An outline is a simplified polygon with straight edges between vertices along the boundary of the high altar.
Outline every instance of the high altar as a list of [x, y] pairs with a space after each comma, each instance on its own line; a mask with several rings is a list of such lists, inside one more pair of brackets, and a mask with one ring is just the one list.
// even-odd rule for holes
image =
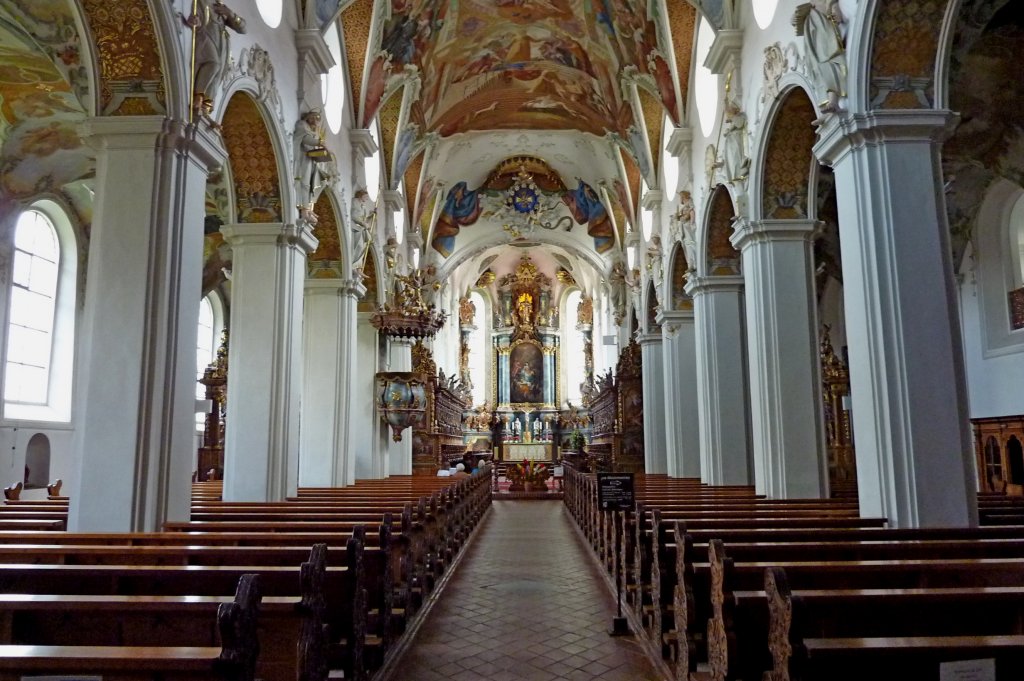
[[548, 460], [552, 458], [552, 445], [559, 401], [558, 386], [560, 331], [557, 304], [552, 299], [552, 283], [550, 278], [539, 271], [526, 252], [515, 271], [505, 276], [498, 282], [492, 339], [493, 352], [494, 390], [493, 401], [496, 405], [506, 459]]

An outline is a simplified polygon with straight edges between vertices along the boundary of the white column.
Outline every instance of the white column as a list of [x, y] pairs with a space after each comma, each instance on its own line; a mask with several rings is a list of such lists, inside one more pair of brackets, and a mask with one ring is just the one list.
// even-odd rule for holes
[[976, 525], [976, 490], [957, 303], [939, 157], [941, 143], [950, 130], [954, 115], [943, 111], [894, 111], [860, 115], [830, 123], [822, 132], [814, 153], [835, 170], [842, 254], [854, 432], [861, 514], [886, 516], [893, 527]]
[[644, 405], [643, 409], [645, 472], [649, 474], [665, 474], [667, 470], [665, 410], [665, 376], [661, 333], [639, 335], [638, 341], [641, 348], [643, 393]]
[[700, 466], [702, 482], [714, 485], [752, 484], [752, 466], [749, 453], [749, 421], [747, 399], [747, 385], [742, 305], [743, 299], [743, 277], [738, 275], [703, 277], [692, 275], [687, 279], [686, 292], [694, 298], [694, 317], [696, 329], [697, 385], [700, 440]]
[[378, 475], [375, 469], [375, 464], [380, 436], [381, 420], [376, 410], [376, 396], [375, 375], [378, 369], [379, 353], [377, 331], [369, 322], [370, 312], [357, 312], [356, 349], [356, 359], [352, 373], [354, 384], [352, 388], [354, 398], [351, 405], [353, 415], [353, 423], [360, 424], [350, 435], [355, 456], [355, 475], [357, 479], [367, 479], [384, 476], [383, 471]]
[[756, 492], [772, 498], [822, 498], [827, 487], [827, 465], [825, 460], [819, 361], [817, 349], [815, 285], [813, 279], [813, 240], [818, 224], [812, 220], [766, 220], [753, 222], [738, 220], [731, 242], [741, 252], [745, 282], [745, 304], [750, 387], [751, 433]]
[[[413, 433], [411, 428], [403, 430], [401, 442], [394, 442], [392, 437], [388, 437], [388, 462], [386, 470], [387, 475], [412, 475], [412, 453]], [[412, 370], [412, 350], [413, 340], [402, 338], [390, 338], [389, 343], [389, 372], [408, 372]]]
[[69, 482], [71, 501], [69, 529], [77, 531], [155, 531], [166, 521], [188, 519], [194, 446], [195, 354], [202, 267], [202, 228], [207, 173], [227, 159], [221, 141], [207, 132], [163, 117], [99, 117], [82, 123], [82, 135], [98, 151], [93, 221], [80, 338], [75, 450], [78, 457], [76, 479]]
[[665, 364], [665, 396], [667, 473], [672, 477], [699, 478], [701, 473], [700, 448], [698, 374], [694, 314], [692, 310], [662, 311], [657, 320], [663, 327], [663, 352]]
[[233, 252], [231, 313], [225, 445], [224, 500], [229, 501], [277, 501], [296, 493], [298, 480], [299, 408], [301, 385], [301, 342], [303, 287], [307, 254], [315, 249], [317, 243], [309, 226], [302, 222], [296, 225], [246, 223], [222, 226], [221, 231]]
[[303, 385], [301, 439], [299, 466], [299, 486], [314, 487], [339, 487], [351, 484], [355, 481], [355, 460], [353, 426], [356, 422], [353, 412], [352, 392], [355, 381], [356, 308], [358, 298], [366, 292], [359, 281], [336, 279], [306, 279], [305, 286], [303, 337]]

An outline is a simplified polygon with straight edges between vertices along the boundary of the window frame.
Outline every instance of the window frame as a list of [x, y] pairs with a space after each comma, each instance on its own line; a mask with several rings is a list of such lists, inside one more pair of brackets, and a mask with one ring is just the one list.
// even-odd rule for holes
[[[45, 423], [70, 423], [72, 419], [76, 346], [78, 277], [78, 258], [76, 236], [67, 208], [53, 199], [41, 198], [25, 206], [19, 216], [31, 211], [39, 213], [46, 218], [54, 232], [58, 256], [53, 318], [50, 336], [50, 348], [45, 402], [39, 403], [3, 399], [3, 417], [5, 421], [29, 421]], [[8, 367], [9, 342], [11, 322], [10, 313], [15, 286], [11, 275], [6, 288], [6, 307], [3, 312], [4, 331], [3, 338], [3, 379], [5, 396]], [[15, 233], [13, 229], [9, 241], [12, 266], [16, 248], [14, 244]]]

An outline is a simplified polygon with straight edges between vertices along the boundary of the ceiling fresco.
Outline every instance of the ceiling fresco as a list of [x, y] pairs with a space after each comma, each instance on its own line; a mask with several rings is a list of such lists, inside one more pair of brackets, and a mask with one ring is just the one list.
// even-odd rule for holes
[[519, 129], [577, 130], [602, 135], [612, 131], [626, 138], [630, 126], [635, 124], [633, 110], [622, 90], [619, 78], [630, 72], [658, 93], [674, 120], [678, 120], [677, 94], [672, 72], [659, 45], [657, 17], [648, 18], [648, 3], [625, 0], [547, 0], [527, 3], [520, 0], [445, 2], [438, 0], [395, 0], [383, 31], [379, 53], [371, 63], [364, 120], [370, 120], [382, 101], [387, 77], [415, 65], [422, 79], [420, 97], [413, 108], [413, 120], [426, 132], [437, 132], [443, 136], [474, 130]]
[[0, 0], [0, 141], [3, 161], [0, 165], [0, 188], [6, 197], [17, 199], [49, 192], [58, 193], [63, 186], [94, 174], [93, 155], [81, 142], [75, 127], [86, 117], [91, 96], [88, 74], [82, 63], [79, 38], [74, 15], [66, 0], [40, 0], [30, 3]]
[[943, 146], [943, 167], [955, 262], [959, 264], [970, 238], [979, 207], [992, 183], [1001, 178], [1024, 187], [1024, 90], [1020, 86], [1020, 56], [1024, 51], [1024, 3], [1001, 0], [969, 0], [961, 7], [960, 24], [954, 40], [950, 80], [950, 108], [960, 113], [960, 122], [954, 134]]

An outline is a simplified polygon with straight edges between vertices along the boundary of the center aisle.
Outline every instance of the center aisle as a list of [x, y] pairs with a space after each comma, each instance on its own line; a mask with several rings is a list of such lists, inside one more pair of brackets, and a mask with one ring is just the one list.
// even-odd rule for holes
[[396, 681], [511, 681], [515, 680], [546, 681], [571, 680], [641, 681], [659, 679], [634, 638], [612, 638], [608, 634], [616, 604], [591, 556], [576, 533], [561, 501], [495, 501], [492, 509], [410, 647], [390, 678]]

